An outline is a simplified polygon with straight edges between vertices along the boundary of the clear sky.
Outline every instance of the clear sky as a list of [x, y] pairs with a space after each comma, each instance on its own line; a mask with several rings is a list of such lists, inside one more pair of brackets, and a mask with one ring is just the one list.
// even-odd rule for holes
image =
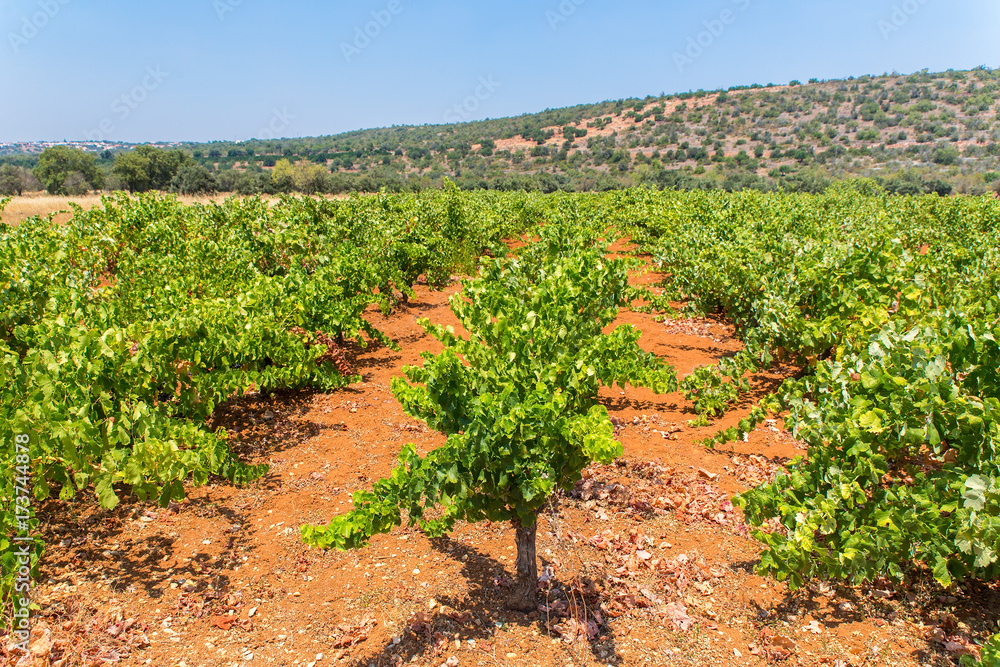
[[700, 89], [899, 72], [1000, 66], [1000, 3], [995, 0], [659, 0], [479, 0], [475, 2], [416, 0], [295, 0], [2, 0], [0, 7], [0, 142], [97, 138], [126, 141], [218, 140], [323, 135], [363, 128], [508, 116], [583, 103]]

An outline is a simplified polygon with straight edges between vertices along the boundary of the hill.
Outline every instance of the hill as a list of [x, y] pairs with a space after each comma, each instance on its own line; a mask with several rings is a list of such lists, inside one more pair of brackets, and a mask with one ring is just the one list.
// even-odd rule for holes
[[[874, 177], [891, 191], [906, 194], [926, 192], [980, 194], [1000, 187], [1000, 124], [997, 119], [1000, 73], [984, 66], [973, 70], [858, 77], [842, 80], [741, 87], [588, 104], [515, 117], [444, 125], [400, 126], [309, 138], [173, 144], [211, 172], [219, 189], [243, 193], [288, 191], [331, 192], [420, 189], [439, 186], [447, 177], [464, 189], [601, 191], [639, 185], [655, 187], [823, 191], [832, 181], [848, 177]], [[109, 172], [116, 153], [126, 147], [102, 151], [101, 166]], [[37, 158], [7, 156], [0, 160], [28, 166]]]

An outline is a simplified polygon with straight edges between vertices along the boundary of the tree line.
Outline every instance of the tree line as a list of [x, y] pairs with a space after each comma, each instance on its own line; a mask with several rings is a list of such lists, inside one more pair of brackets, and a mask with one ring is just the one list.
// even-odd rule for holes
[[[147, 145], [103, 159], [108, 165], [102, 168], [96, 155], [62, 145], [45, 150], [33, 169], [20, 164], [7, 163], [0, 165], [0, 195], [17, 195], [43, 189], [54, 195], [80, 196], [91, 191], [166, 192], [181, 194], [232, 193], [242, 195], [295, 193], [314, 194], [342, 194], [356, 192], [417, 192], [441, 187], [446, 177], [463, 190], [523, 191], [528, 192], [603, 192], [642, 186], [658, 190], [706, 190], [821, 193], [837, 181], [836, 176], [815, 168], [772, 170], [766, 177], [737, 167], [708, 172], [691, 168], [669, 169], [657, 160], [650, 160], [631, 171], [582, 171], [574, 175], [540, 170], [534, 173], [488, 172], [469, 170], [455, 174], [406, 174], [386, 164], [356, 173], [337, 171], [309, 161], [293, 162], [286, 158], [277, 159], [269, 170], [254, 162], [245, 168], [211, 171], [183, 150], [165, 150]], [[876, 181], [890, 193], [902, 195], [937, 194], [945, 197], [954, 191], [953, 185], [931, 173], [911, 168], [877, 177]], [[990, 172], [985, 178], [1000, 182], [1000, 174]]]

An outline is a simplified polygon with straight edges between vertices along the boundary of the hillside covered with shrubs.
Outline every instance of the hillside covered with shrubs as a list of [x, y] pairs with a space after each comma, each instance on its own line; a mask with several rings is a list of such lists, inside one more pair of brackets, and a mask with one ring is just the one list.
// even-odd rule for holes
[[335, 194], [358, 191], [413, 191], [440, 186], [446, 177], [463, 189], [551, 191], [603, 191], [643, 185], [658, 188], [819, 192], [845, 177], [870, 177], [895, 194], [980, 194], [1000, 190], [1000, 124], [997, 119], [1000, 73], [985, 66], [969, 71], [921, 72], [780, 85], [761, 85], [603, 102], [507, 118], [446, 125], [400, 126], [309, 138], [187, 144], [168, 149], [149, 144], [118, 152], [89, 153], [63, 146], [49, 148], [40, 156], [0, 156], [0, 193], [11, 194], [43, 187], [53, 194], [81, 194], [89, 190], [264, 193], [298, 192]]

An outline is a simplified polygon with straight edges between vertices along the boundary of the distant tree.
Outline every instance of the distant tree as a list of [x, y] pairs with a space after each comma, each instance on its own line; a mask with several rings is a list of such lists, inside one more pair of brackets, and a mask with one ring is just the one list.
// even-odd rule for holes
[[308, 194], [314, 194], [318, 192], [325, 192], [327, 188], [327, 178], [329, 174], [328, 170], [324, 165], [314, 164], [310, 164], [302, 166], [296, 166], [293, 170], [293, 176], [295, 188], [299, 191]]
[[898, 174], [884, 183], [885, 189], [890, 193], [903, 196], [913, 196], [923, 194], [926, 192], [925, 186], [920, 176], [916, 173], [912, 171], [906, 171]]
[[829, 179], [820, 174], [802, 171], [787, 175], [780, 178], [778, 184], [783, 191], [791, 193], [800, 193], [819, 194], [824, 192], [832, 183]]
[[[22, 184], [25, 192], [35, 192], [44, 190], [43, 186], [30, 169], [21, 167], [22, 179]], [[104, 174], [101, 174], [102, 180], [104, 179]]]
[[91, 188], [88, 182], [82, 173], [74, 170], [67, 175], [63, 185], [63, 192], [68, 195], [78, 196], [86, 194]]
[[352, 191], [353, 187], [353, 181], [351, 175], [338, 172], [330, 174], [327, 179], [326, 191], [333, 194], [340, 194]]
[[182, 194], [196, 194], [213, 193], [219, 190], [218, 180], [201, 164], [189, 163], [180, 168], [171, 183], [171, 191]]
[[699, 160], [706, 159], [709, 157], [708, 151], [704, 148], [700, 147], [692, 147], [687, 149], [687, 159], [695, 160]]
[[234, 191], [238, 194], [244, 196], [275, 192], [272, 183], [271, 175], [266, 172], [255, 173], [247, 172], [233, 172], [238, 174], [235, 180], [234, 187]]
[[272, 185], [276, 192], [287, 192], [292, 191], [295, 187], [295, 169], [291, 162], [287, 159], [280, 159], [276, 164], [271, 173], [271, 177]]
[[21, 195], [24, 190], [20, 171], [17, 166], [9, 164], [0, 165], [0, 196]]
[[104, 188], [105, 190], [113, 192], [121, 191], [126, 189], [119, 176], [112, 172], [107, 175], [105, 179]]
[[271, 185], [271, 177], [270, 172], [260, 171], [239, 171], [231, 169], [227, 169], [217, 172], [218, 192], [234, 192], [243, 196], [247, 196], [265, 193], [273, 193], [274, 190]]
[[120, 153], [115, 159], [112, 174], [118, 178], [124, 187], [132, 193], [147, 191], [152, 187], [149, 174], [150, 168], [149, 158], [135, 151], [130, 152]]
[[931, 158], [934, 163], [947, 166], [957, 164], [960, 157], [960, 153], [958, 149], [953, 147], [943, 146], [933, 150]]
[[37, 184], [37, 180], [32, 177], [30, 172], [22, 167], [11, 164], [3, 164], [0, 168], [0, 195], [6, 196], [15, 195], [21, 196], [23, 191], [32, 189], [31, 182]]
[[65, 146], [54, 146], [46, 149], [42, 154], [34, 171], [35, 176], [50, 194], [66, 194], [65, 185], [68, 177], [73, 171], [80, 174], [87, 189], [100, 189], [103, 185], [103, 174], [97, 165], [95, 156], [82, 150], [72, 148]]
[[728, 174], [722, 182], [720, 188], [728, 192], [735, 192], [747, 190], [771, 191], [773, 187], [768, 180], [754, 173], [737, 173], [735, 174]]
[[235, 192], [237, 181], [242, 174], [243, 173], [230, 169], [223, 169], [218, 171], [215, 175], [216, 180], [218, 184], [218, 191], [223, 192]]
[[180, 150], [172, 150], [168, 151], [149, 146], [141, 146], [135, 150], [148, 157], [150, 161], [150, 180], [154, 189], [167, 190], [181, 167], [192, 162], [191, 158], [184, 152]]
[[167, 191], [171, 186], [174, 178], [182, 166], [193, 164], [193, 160], [181, 150], [165, 150], [151, 146], [140, 146], [131, 151], [120, 153], [116, 156], [112, 172], [119, 176], [130, 192], [141, 192], [153, 189]]
[[949, 183], [940, 179], [930, 179], [925, 184], [925, 191], [943, 197], [950, 196], [955, 188]]
[[379, 191], [384, 188], [391, 192], [403, 192], [406, 188], [406, 183], [404, 178], [394, 169], [382, 166], [372, 169], [368, 175], [372, 184], [368, 186], [370, 191]]

